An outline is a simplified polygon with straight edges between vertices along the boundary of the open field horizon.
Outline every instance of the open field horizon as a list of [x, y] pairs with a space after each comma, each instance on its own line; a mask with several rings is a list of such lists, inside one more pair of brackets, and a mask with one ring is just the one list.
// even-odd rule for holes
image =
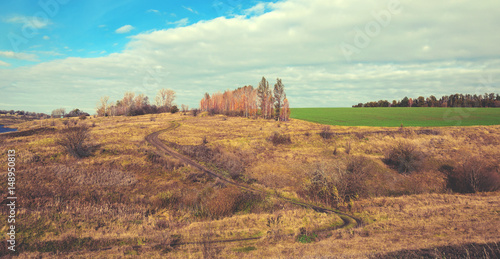
[[496, 108], [455, 108], [421, 107], [399, 107], [349, 108], [339, 107], [337, 108], [291, 108], [291, 118], [330, 125], [351, 126], [399, 127], [402, 126], [420, 127], [468, 126], [491, 125], [500, 125], [500, 109]]

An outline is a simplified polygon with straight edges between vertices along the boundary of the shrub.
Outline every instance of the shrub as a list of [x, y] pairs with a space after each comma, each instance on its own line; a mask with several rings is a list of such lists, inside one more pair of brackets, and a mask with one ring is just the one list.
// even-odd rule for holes
[[301, 243], [310, 243], [314, 242], [318, 235], [314, 233], [313, 233], [310, 235], [303, 234], [298, 236], [297, 241]]
[[178, 112], [179, 112], [179, 108], [175, 105], [171, 107], [170, 110], [171, 113], [174, 114]]
[[319, 134], [323, 139], [331, 139], [335, 133], [331, 132], [331, 128], [329, 126], [325, 126], [325, 128], [324, 126]]
[[[331, 169], [325, 166], [318, 166], [318, 168], [309, 174], [304, 185], [303, 191], [305, 195], [314, 200], [322, 202], [329, 206], [338, 204], [340, 200], [339, 194], [336, 185], [336, 177], [337, 173], [334, 168], [332, 171]], [[339, 172], [342, 169], [338, 168]]]
[[444, 172], [447, 176], [447, 187], [455, 192], [466, 193], [487, 192], [500, 190], [500, 175], [497, 166], [491, 164], [476, 156], [464, 160], [464, 162], [455, 167], [447, 165], [441, 167], [440, 171]]
[[269, 137], [268, 140], [273, 143], [273, 145], [287, 144], [291, 144], [292, 142], [290, 136], [286, 134], [281, 134], [277, 132], [273, 132], [275, 133]]
[[192, 110], [191, 111], [192, 115], [195, 117], [199, 114], [200, 110], [198, 109], [194, 109]]
[[87, 116], [83, 114], [79, 116], [80, 121], [81, 120], [85, 120], [87, 117]]
[[409, 142], [401, 141], [387, 151], [385, 155], [384, 162], [398, 171], [399, 173], [408, 174], [415, 171], [418, 171], [419, 167], [421, 166], [424, 159], [424, 153], [419, 150], [415, 145]]
[[348, 159], [346, 163], [338, 162], [328, 165], [319, 165], [316, 170], [309, 174], [304, 185], [303, 191], [306, 195], [314, 200], [322, 202], [329, 206], [336, 206], [340, 203], [350, 202], [361, 197], [367, 197], [370, 195], [369, 191], [368, 180], [370, 179], [372, 171], [376, 170], [372, 161], [362, 156], [353, 156]]
[[91, 138], [89, 127], [85, 125], [78, 126], [68, 127], [62, 131], [61, 135], [57, 143], [62, 146], [74, 157], [79, 158], [86, 157], [90, 155], [92, 147], [88, 143], [90, 136]]
[[282, 228], [283, 222], [282, 217], [280, 214], [275, 217], [271, 217], [273, 216], [267, 218], [267, 222], [266, 226], [267, 226], [269, 230], [267, 232], [268, 238], [276, 240], [280, 240], [282, 237]]
[[234, 186], [230, 186], [225, 188], [219, 189], [214, 192], [211, 198], [207, 200], [206, 205], [206, 209], [210, 217], [216, 219], [232, 215], [239, 211], [247, 211], [251, 209], [255, 203], [258, 203], [264, 199], [259, 195], [240, 190], [239, 188]]
[[339, 195], [344, 201], [349, 202], [350, 200], [354, 200], [360, 197], [368, 197], [366, 181], [371, 170], [372, 170], [370, 162], [368, 159], [362, 156], [355, 156], [350, 158], [347, 162], [345, 170], [341, 173], [338, 179], [337, 184], [338, 191]]

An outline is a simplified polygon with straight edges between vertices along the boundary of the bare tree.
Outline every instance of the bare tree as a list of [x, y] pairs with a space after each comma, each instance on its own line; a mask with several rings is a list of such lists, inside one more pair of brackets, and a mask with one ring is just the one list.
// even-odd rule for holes
[[172, 107], [173, 102], [175, 99], [175, 93], [173, 90], [167, 89], [160, 89], [155, 99], [156, 105], [159, 107], [164, 107], [168, 108]]
[[66, 112], [65, 108], [58, 108], [60, 109], [56, 109], [52, 111], [51, 115], [53, 118], [58, 117], [65, 116]]
[[181, 111], [182, 111], [184, 115], [189, 111], [189, 106], [184, 104], [182, 104], [181, 107]]
[[98, 115], [103, 116], [107, 116], [108, 110], [108, 106], [109, 96], [105, 96], [101, 97], [97, 107], [97, 111]]
[[277, 78], [277, 82], [274, 86], [274, 91], [275, 111], [275, 116], [276, 120], [280, 120], [281, 111], [281, 107], [282, 109], [284, 99], [286, 99], [286, 95], [284, 90], [284, 86], [281, 80], [282, 79]]
[[138, 94], [134, 99], [134, 107], [137, 109], [141, 109], [148, 105], [148, 97], [143, 94]]
[[257, 89], [257, 95], [259, 98], [261, 109], [262, 116], [267, 119], [269, 114], [268, 107], [269, 109], [269, 103], [271, 95], [271, 90], [270, 90], [268, 81], [263, 77]]

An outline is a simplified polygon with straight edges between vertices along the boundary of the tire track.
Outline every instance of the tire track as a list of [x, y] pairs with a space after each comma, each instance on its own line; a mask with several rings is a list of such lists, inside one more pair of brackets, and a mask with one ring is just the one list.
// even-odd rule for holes
[[[239, 187], [241, 189], [257, 193], [266, 193], [265, 191], [256, 189], [241, 183], [233, 181], [207, 168], [193, 160], [179, 153], [159, 140], [158, 137], [161, 133], [173, 130], [181, 126], [179, 122], [171, 122], [171, 126], [165, 129], [150, 134], [144, 139], [150, 144], [157, 148], [157, 154], [162, 155], [168, 155], [178, 159], [184, 163], [193, 167], [204, 173], [209, 175], [214, 178], [216, 178], [225, 183]], [[343, 224], [339, 226], [325, 229], [321, 231], [321, 232], [344, 228], [353, 228], [361, 226], [361, 220], [350, 215], [337, 210], [330, 209], [284, 197], [276, 196], [280, 200], [306, 208], [309, 208], [321, 213], [330, 213], [338, 215], [342, 219]], [[211, 243], [220, 243], [237, 242], [247, 240], [256, 240], [260, 238], [251, 238], [208, 241]], [[180, 242], [175, 245], [191, 244], [195, 243], [199, 244], [201, 242]]]

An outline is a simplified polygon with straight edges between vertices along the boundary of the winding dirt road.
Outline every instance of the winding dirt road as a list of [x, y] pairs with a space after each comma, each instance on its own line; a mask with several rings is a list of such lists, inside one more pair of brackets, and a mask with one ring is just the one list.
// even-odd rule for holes
[[[170, 127], [153, 133], [145, 137], [146, 141], [156, 147], [159, 155], [168, 155], [176, 158], [186, 164], [203, 172], [228, 184], [236, 186], [244, 190], [256, 193], [265, 193], [265, 191], [256, 189], [244, 184], [236, 182], [226, 177], [207, 168], [193, 160], [179, 153], [159, 140], [158, 137], [161, 133], [173, 130], [181, 126], [178, 122], [171, 122]], [[361, 220], [345, 213], [339, 211], [326, 208], [307, 203], [294, 200], [284, 197], [276, 196], [283, 201], [306, 208], [309, 208], [322, 213], [331, 213], [336, 214], [343, 220], [343, 224], [334, 229], [353, 227], [357, 227], [361, 224]], [[219, 243], [235, 241], [233, 242], [242, 241], [243, 240], [222, 240], [218, 241], [210, 241]], [[255, 240], [260, 238], [251, 238]], [[183, 243], [179, 243], [178, 245], [185, 244]], [[334, 230], [332, 228], [327, 230]]]

